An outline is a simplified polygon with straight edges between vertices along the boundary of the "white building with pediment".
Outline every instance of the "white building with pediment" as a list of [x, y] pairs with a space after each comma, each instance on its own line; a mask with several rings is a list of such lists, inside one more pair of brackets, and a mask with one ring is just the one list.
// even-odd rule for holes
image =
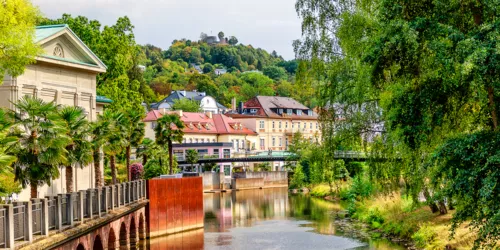
[[[40, 26], [36, 28], [36, 41], [43, 50], [42, 54], [36, 57], [36, 63], [27, 66], [24, 73], [16, 77], [6, 75], [0, 88], [0, 106], [13, 109], [13, 104], [22, 97], [26, 95], [38, 97], [48, 102], [53, 101], [57, 104], [79, 106], [85, 109], [89, 120], [94, 121], [105, 104], [111, 102], [107, 98], [96, 95], [96, 78], [97, 74], [106, 72], [106, 66], [75, 34], [66, 24], [58, 25]], [[95, 186], [95, 174], [92, 165], [81, 168], [77, 166], [73, 169], [74, 178], [74, 190], [83, 190]], [[66, 192], [65, 173], [64, 169], [60, 167], [60, 177], [52, 182], [52, 186], [38, 187], [38, 197]], [[27, 201], [30, 197], [29, 186], [21, 192], [18, 199]]]

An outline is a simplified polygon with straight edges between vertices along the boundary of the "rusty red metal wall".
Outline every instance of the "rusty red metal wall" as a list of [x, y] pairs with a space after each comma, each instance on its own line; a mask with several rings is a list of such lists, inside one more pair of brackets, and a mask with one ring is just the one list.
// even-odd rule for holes
[[154, 237], [176, 233], [203, 227], [203, 186], [201, 177], [190, 177], [188, 178], [162, 179], [154, 179], [148, 180], [147, 190], [148, 194], [149, 204], [147, 208], [148, 232], [149, 237]]

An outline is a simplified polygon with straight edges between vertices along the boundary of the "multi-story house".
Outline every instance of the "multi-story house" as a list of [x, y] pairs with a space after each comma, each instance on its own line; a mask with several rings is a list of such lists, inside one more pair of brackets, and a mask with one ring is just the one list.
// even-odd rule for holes
[[318, 120], [318, 116], [316, 112], [293, 99], [288, 97], [268, 96], [257, 96], [240, 105], [237, 113], [226, 114], [235, 120], [240, 122], [250, 129], [255, 130], [258, 134], [258, 141], [256, 146], [256, 150], [265, 151], [286, 151], [292, 140], [294, 134], [300, 132], [302, 136], [312, 142], [320, 139], [321, 135]]
[[227, 108], [221, 104], [216, 101], [213, 97], [206, 95], [206, 92], [188, 91], [183, 90], [181, 91], [172, 91], [170, 95], [158, 102], [151, 105], [151, 109], [155, 110], [168, 111], [172, 110], [172, 106], [176, 100], [187, 99], [198, 102], [202, 111], [205, 112], [212, 112], [213, 114], [217, 114], [226, 112]]
[[[0, 88], [0, 106], [11, 109], [15, 108], [13, 104], [26, 95], [38, 97], [48, 102], [53, 102], [57, 104], [82, 107], [86, 111], [87, 117], [90, 121], [94, 121], [105, 104], [111, 102], [109, 99], [96, 95], [96, 75], [106, 71], [106, 67], [102, 62], [71, 30], [66, 24], [58, 25], [40, 26], [36, 28], [35, 42], [39, 44], [42, 49], [41, 54], [35, 58], [37, 62], [27, 66], [23, 74], [16, 77], [6, 75]], [[81, 190], [95, 187], [95, 172], [92, 163], [90, 166], [73, 168], [74, 190]], [[38, 188], [38, 197], [66, 192], [65, 171], [60, 167], [60, 176], [52, 182], [51, 186], [45, 185]], [[29, 188], [23, 190], [19, 195], [19, 199], [27, 200], [31, 197]]]
[[[179, 161], [184, 160], [187, 149], [195, 149], [201, 157], [206, 155], [221, 158], [227, 158], [231, 157], [237, 152], [243, 152], [254, 149], [257, 141], [257, 136], [256, 132], [246, 127], [240, 122], [233, 119], [222, 114], [212, 114], [211, 112], [203, 113], [198, 113], [178, 111], [165, 111], [153, 110], [148, 113], [143, 121], [145, 122], [145, 137], [155, 140], [155, 128], [157, 124], [157, 120], [162, 117], [165, 113], [177, 113], [180, 117], [185, 127], [183, 130], [184, 134], [182, 143], [176, 143], [173, 145], [174, 153]], [[229, 163], [222, 166], [229, 174], [231, 166]]]

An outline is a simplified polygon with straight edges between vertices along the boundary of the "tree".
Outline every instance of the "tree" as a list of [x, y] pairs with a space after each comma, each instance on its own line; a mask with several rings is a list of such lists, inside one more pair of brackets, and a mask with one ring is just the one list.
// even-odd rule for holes
[[125, 134], [124, 133], [125, 144], [127, 175], [129, 181], [131, 180], [130, 167], [130, 163], [131, 147], [137, 148], [143, 140], [145, 133], [145, 125], [142, 120], [144, 116], [144, 112], [141, 110], [137, 110], [128, 110], [124, 113], [123, 126]]
[[169, 173], [173, 175], [173, 150], [172, 146], [173, 142], [181, 143], [184, 135], [183, 128], [184, 130], [184, 125], [180, 118], [178, 114], [167, 114], [157, 120], [157, 126], [155, 127], [156, 143], [164, 148], [166, 145], [168, 150], [169, 162]]
[[219, 41], [221, 41], [222, 42], [224, 38], [225, 34], [224, 36], [224, 32], [220, 31], [218, 34]]
[[207, 38], [207, 34], [203, 32], [201, 32], [200, 36], [200, 40], [203, 41]]
[[143, 176], [146, 180], [157, 177], [161, 175], [166, 174], [166, 169], [162, 167], [158, 160], [154, 159], [151, 160], [150, 159], [144, 167], [144, 174]]
[[144, 138], [141, 143], [137, 148], [136, 153], [138, 157], [142, 157], [142, 165], [145, 166], [150, 158], [155, 158], [157, 154], [160, 149], [159, 148], [155, 143], [156, 142], [148, 138]]
[[59, 114], [61, 118], [65, 123], [67, 131], [67, 136], [72, 140], [70, 144], [66, 146], [66, 150], [68, 153], [68, 160], [65, 167], [66, 179], [66, 192], [70, 193], [74, 191], [73, 186], [73, 166], [78, 166], [82, 168], [91, 163], [93, 159], [92, 152], [92, 145], [88, 138], [89, 138], [90, 132], [89, 124], [83, 108], [72, 106], [66, 106], [59, 110]]
[[287, 74], [284, 68], [283, 68], [276, 66], [268, 66], [263, 68], [263, 74], [268, 77], [276, 81], [287, 79]]
[[123, 113], [110, 110], [111, 109], [106, 109], [103, 114], [98, 117], [103, 120], [103, 124], [108, 125], [104, 127], [104, 134], [103, 143], [102, 147], [104, 152], [109, 158], [109, 162], [111, 170], [112, 180], [112, 184], [117, 184], [116, 155], [122, 152], [124, 148], [127, 145], [126, 138], [127, 135], [125, 117]]
[[41, 99], [29, 96], [25, 96], [15, 103], [16, 112], [12, 114], [16, 125], [16, 129], [13, 134], [19, 138], [19, 143], [14, 147], [12, 152], [17, 156], [17, 160], [14, 164], [16, 179], [25, 187], [29, 184], [31, 188], [31, 198], [38, 198], [37, 187], [44, 184], [50, 184], [52, 180], [59, 176], [58, 167], [68, 163], [68, 153], [65, 147], [71, 143], [71, 139], [67, 135], [68, 132], [63, 121], [57, 112], [57, 107], [53, 102], [47, 103]]
[[233, 46], [238, 44], [238, 39], [234, 36], [230, 36], [228, 43], [231, 45], [233, 45]]
[[214, 72], [215, 69], [213, 65], [209, 63], [206, 63], [203, 67], [203, 73], [205, 74], [209, 73]]
[[199, 102], [194, 100], [186, 99], [188, 98], [184, 98], [182, 99], [178, 99], [174, 100], [174, 104], [172, 106], [172, 110], [181, 110], [185, 112], [202, 112], [202, 110]]
[[197, 74], [193, 74], [189, 80], [189, 84], [195, 86], [198, 92], [204, 92], [208, 95], [212, 96], [216, 96], [218, 88], [215, 84], [213, 80], [207, 75]]
[[26, 65], [30, 64], [35, 62], [35, 58], [41, 51], [35, 40], [35, 28], [37, 20], [41, 17], [40, 13], [36, 7], [28, 0], [11, 0], [0, 3], [0, 79], [3, 79], [6, 73], [15, 77], [23, 73]]
[[199, 158], [198, 151], [197, 151], [193, 149], [188, 149], [186, 152], [186, 163], [187, 161], [190, 165], [191, 163], [191, 170], [192, 172], [194, 168], [194, 164], [196, 164], [197, 163]]

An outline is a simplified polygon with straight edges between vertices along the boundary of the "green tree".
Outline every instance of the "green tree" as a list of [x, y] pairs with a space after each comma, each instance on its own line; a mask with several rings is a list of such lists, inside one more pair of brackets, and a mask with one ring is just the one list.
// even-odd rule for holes
[[0, 3], [0, 79], [3, 79], [6, 73], [15, 77], [23, 73], [26, 65], [30, 64], [35, 62], [35, 58], [41, 51], [35, 40], [35, 29], [36, 23], [41, 16], [39, 11], [29, 0], [11, 0]]
[[213, 65], [209, 63], [206, 63], [203, 67], [203, 73], [205, 74], [214, 72], [215, 69]]
[[161, 165], [157, 159], [150, 159], [144, 167], [144, 173], [143, 177], [147, 180], [153, 178], [158, 177], [167, 173], [167, 170], [163, 167]]
[[195, 86], [196, 86], [197, 91], [201, 92], [205, 92], [208, 95], [212, 96], [216, 96], [218, 91], [218, 89], [217, 85], [215, 85], [214, 81], [207, 75], [197, 74], [193, 74], [189, 80], [189, 84]]
[[180, 99], [174, 100], [174, 104], [172, 106], [172, 110], [181, 110], [185, 112], [202, 112], [202, 110], [198, 101], [192, 100], [185, 98], [184, 99]]
[[106, 109], [103, 114], [99, 116], [99, 119], [102, 119], [104, 131], [104, 135], [102, 147], [104, 154], [109, 158], [109, 162], [111, 170], [112, 183], [117, 185], [117, 175], [116, 160], [116, 156], [123, 151], [127, 144], [126, 137], [127, 130], [126, 127], [126, 118], [123, 113], [110, 110], [111, 109]]
[[169, 173], [173, 175], [173, 150], [172, 146], [173, 142], [181, 143], [183, 138], [184, 133], [183, 131], [184, 127], [184, 123], [180, 119], [179, 115], [175, 114], [167, 114], [157, 120], [157, 126], [155, 127], [156, 143], [164, 148], [167, 146], [169, 161]]
[[230, 36], [228, 43], [231, 45], [233, 45], [233, 46], [238, 44], [238, 39], [234, 36]]
[[224, 32], [220, 31], [218, 34], [218, 37], [221, 42], [223, 41], [225, 35]]
[[136, 152], [137, 156], [142, 158], [142, 162], [143, 166], [145, 166], [149, 159], [156, 158], [157, 153], [158, 155], [159, 147], [154, 143], [156, 142], [148, 138], [144, 138], [142, 142], [137, 148]]
[[67, 130], [63, 121], [57, 112], [57, 107], [53, 102], [47, 103], [40, 99], [28, 96], [24, 96], [15, 103], [16, 112], [12, 114], [17, 125], [14, 135], [19, 137], [19, 142], [12, 151], [17, 156], [17, 160], [14, 164], [16, 179], [25, 187], [29, 184], [31, 188], [31, 198], [38, 198], [37, 187], [44, 184], [50, 184], [52, 180], [59, 176], [58, 166], [68, 164], [68, 153], [65, 147], [71, 143], [71, 139], [67, 135]]
[[123, 124], [124, 132], [125, 146], [126, 162], [127, 176], [129, 181], [131, 180], [130, 167], [130, 161], [131, 149], [132, 147], [137, 148], [141, 143], [145, 135], [145, 125], [142, 120], [144, 117], [144, 112], [141, 110], [127, 110], [124, 114]]
[[285, 69], [281, 67], [275, 66], [268, 66], [263, 68], [263, 74], [268, 77], [276, 81], [287, 79], [287, 73]]
[[190, 165], [191, 163], [191, 172], [194, 168], [194, 164], [196, 164], [197, 163], [199, 158], [198, 151], [197, 151], [193, 149], [188, 149], [186, 152], [186, 163], [187, 161]]
[[65, 123], [67, 131], [67, 136], [73, 141], [65, 147], [68, 153], [67, 158], [68, 160], [65, 166], [66, 182], [66, 192], [70, 193], [74, 191], [73, 186], [73, 166], [79, 166], [81, 169], [91, 163], [93, 159], [92, 143], [89, 141], [90, 129], [85, 112], [82, 107], [66, 106], [59, 110], [59, 115]]

